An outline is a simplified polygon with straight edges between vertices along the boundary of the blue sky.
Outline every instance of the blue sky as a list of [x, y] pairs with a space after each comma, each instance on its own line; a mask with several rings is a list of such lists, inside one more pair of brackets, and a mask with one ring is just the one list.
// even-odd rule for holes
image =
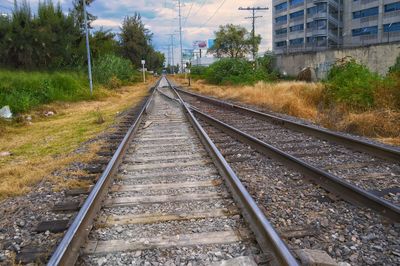
[[[94, 24], [96, 28], [102, 27], [117, 32], [124, 17], [128, 15], [133, 15], [135, 11], [140, 13], [145, 24], [154, 34], [153, 43], [156, 49], [166, 53], [170, 38], [167, 34], [175, 33], [175, 58], [179, 58], [178, 45], [179, 40], [178, 27], [178, 2], [173, 0], [95, 0], [89, 11], [98, 17]], [[183, 46], [183, 48], [191, 48], [194, 41], [199, 40], [205, 40], [213, 38], [215, 29], [216, 31], [219, 25], [230, 23], [239, 24], [251, 31], [251, 20], [244, 18], [251, 15], [250, 11], [239, 11], [238, 7], [257, 6], [267, 6], [271, 8], [272, 0], [182, 0]], [[261, 34], [263, 39], [260, 50], [264, 51], [271, 48], [272, 30], [271, 10], [264, 12], [260, 12], [256, 15], [262, 15], [264, 18], [257, 19], [256, 28], [256, 33]], [[9, 12], [8, 8], [12, 8], [13, 4], [13, 0], [0, 0], [0, 12]], [[72, 0], [60, 0], [65, 13], [70, 9]], [[34, 11], [39, 0], [29, 0]]]

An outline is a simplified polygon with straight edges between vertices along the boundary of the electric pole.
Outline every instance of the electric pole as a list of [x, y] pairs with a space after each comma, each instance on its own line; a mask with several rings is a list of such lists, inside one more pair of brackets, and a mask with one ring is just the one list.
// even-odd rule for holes
[[181, 0], [178, 0], [179, 19], [179, 27], [180, 43], [180, 49], [181, 65], [181, 73], [183, 73], [183, 56], [182, 39], [182, 29], [181, 12]]
[[89, 39], [89, 35], [87, 21], [86, 2], [86, 0], [82, 0], [83, 4], [84, 20], [85, 27], [86, 43], [87, 52], [88, 68], [89, 82], [90, 88], [90, 92], [92, 96], [93, 93], [93, 83], [92, 79], [91, 60], [90, 48]]
[[269, 9], [268, 7], [246, 7], [248, 8], [239, 7], [238, 11], [239, 10], [241, 11], [245, 10], [248, 11], [252, 11], [252, 16], [250, 17], [244, 17], [247, 19], [252, 19], [252, 36], [253, 46], [252, 50], [253, 60], [257, 59], [256, 58], [256, 51], [255, 32], [255, 21], [257, 18], [261, 18], [263, 16], [256, 16], [256, 11], [270, 10]]
[[171, 63], [173, 71], [171, 71], [171, 74], [175, 74], [174, 59], [174, 35], [176, 34], [166, 34], [170, 36], [171, 40], [171, 57], [172, 63]]
[[171, 69], [171, 54], [170, 45], [166, 46], [169, 48], [167, 48], [168, 50], [168, 54], [167, 67], [170, 66], [170, 71]]

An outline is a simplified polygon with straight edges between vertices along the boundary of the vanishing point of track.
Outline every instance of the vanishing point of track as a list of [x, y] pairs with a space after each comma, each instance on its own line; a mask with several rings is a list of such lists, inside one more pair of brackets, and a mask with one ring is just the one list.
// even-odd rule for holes
[[[384, 263], [396, 263], [399, 222], [398, 177], [400, 152], [390, 147], [381, 146], [262, 113], [174, 88], [167, 79], [162, 78], [151, 91], [151, 96], [127, 134], [48, 263], [50, 265], [69, 265], [77, 261], [79, 265], [104, 264], [139, 264], [149, 261], [163, 265], [186, 265], [192, 262], [207, 265], [216, 261], [238, 258], [249, 264], [298, 265], [293, 253], [303, 248], [326, 250], [339, 261], [349, 260], [357, 264], [370, 259], [363, 256], [369, 252], [373, 261], [375, 252], [393, 250]], [[381, 246], [364, 244], [371, 238], [357, 239], [354, 232], [368, 233], [370, 229], [379, 234], [390, 233]], [[351, 248], [342, 249], [331, 243], [339, 240]], [[348, 224], [353, 223], [353, 231], [348, 232]], [[345, 239], [349, 237], [355, 244], [349, 245]], [[390, 222], [382, 222], [382, 217], [388, 217]], [[305, 181], [303, 177], [310, 179], [313, 183]], [[386, 177], [382, 182], [381, 174]]]
[[70, 265], [76, 263], [80, 265], [105, 264], [140, 264], [147, 262], [170, 265], [186, 265], [194, 260], [199, 265], [208, 265], [219, 260], [236, 259], [246, 265], [266, 264], [279, 265], [297, 265], [298, 263], [212, 142], [186, 107], [165, 96], [172, 91], [168, 88], [161, 88], [168, 85], [165, 78], [161, 78], [151, 92], [151, 96], [127, 134], [104, 172], [96, 184], [49, 261], [47, 265]]

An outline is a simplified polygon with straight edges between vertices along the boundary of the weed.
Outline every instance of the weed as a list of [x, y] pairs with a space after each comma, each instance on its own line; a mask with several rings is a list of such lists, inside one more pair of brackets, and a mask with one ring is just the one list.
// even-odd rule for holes
[[379, 85], [382, 80], [378, 74], [372, 72], [365, 66], [357, 63], [354, 59], [340, 61], [329, 71], [326, 84], [327, 88], [327, 100], [345, 104], [352, 108], [361, 109], [371, 108], [374, 104], [374, 89]]
[[85, 76], [74, 72], [52, 72], [54, 73], [40, 72], [8, 71], [3, 70], [0, 73], [0, 106], [9, 105], [13, 112], [16, 113], [25, 112], [38, 105], [55, 101], [75, 101], [92, 98], [86, 85], [87, 83]]
[[96, 118], [95, 123], [98, 124], [102, 124], [106, 121], [105, 120], [103, 113], [101, 112], [99, 107], [97, 107], [95, 112], [94, 113], [94, 114]]
[[102, 56], [95, 61], [93, 69], [93, 76], [95, 81], [101, 84], [103, 84], [112, 89], [117, 88], [125, 84], [139, 80], [139, 73], [136, 72], [130, 60], [110, 54], [107, 55]]

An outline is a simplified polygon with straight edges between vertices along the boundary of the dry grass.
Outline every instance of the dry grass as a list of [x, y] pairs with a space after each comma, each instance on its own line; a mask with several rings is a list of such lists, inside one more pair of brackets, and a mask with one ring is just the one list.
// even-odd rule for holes
[[[7, 151], [11, 152], [12, 156], [0, 157], [0, 200], [12, 196], [24, 194], [34, 185], [45, 178], [57, 182], [62, 182], [56, 187], [69, 186], [73, 187], [82, 185], [75, 182], [65, 181], [51, 175], [55, 170], [59, 171], [72, 162], [77, 161], [87, 162], [94, 158], [96, 152], [101, 144], [97, 142], [87, 145], [86, 151], [78, 154], [72, 152], [85, 142], [107, 129], [115, 120], [116, 114], [139, 102], [147, 93], [147, 88], [153, 80], [148, 83], [122, 88], [112, 92], [105, 93], [97, 100], [72, 103], [56, 103], [38, 108], [30, 113], [32, 117], [32, 123], [18, 123], [0, 122], [0, 152]], [[43, 116], [44, 110], [54, 110], [56, 115], [49, 117]], [[98, 123], [100, 115], [102, 122]]]
[[[325, 107], [323, 103], [324, 101], [324, 85], [320, 83], [309, 83], [294, 81], [286, 81], [274, 83], [270, 83], [260, 82], [253, 86], [220, 86], [210, 85], [201, 80], [192, 81], [191, 90], [203, 94], [253, 105], [277, 112], [283, 113], [306, 119], [324, 126], [331, 129], [357, 134], [374, 138], [385, 143], [396, 145], [400, 145], [400, 113], [387, 108], [380, 110], [373, 110], [365, 112], [356, 112], [351, 110], [344, 106]], [[176, 78], [179, 83], [187, 85], [187, 81], [181, 78]]]
[[294, 116], [301, 117], [312, 120], [316, 118], [318, 112], [317, 107], [318, 103], [322, 101], [322, 97], [323, 85], [319, 83], [312, 83], [288, 81], [276, 83], [270, 83], [260, 82], [253, 86], [222, 86], [208, 85], [203, 81], [199, 80], [192, 82], [191, 89], [194, 91], [220, 98], [243, 102], [243, 103], [257, 105], [257, 106], [267, 108], [274, 111], [286, 113]]

